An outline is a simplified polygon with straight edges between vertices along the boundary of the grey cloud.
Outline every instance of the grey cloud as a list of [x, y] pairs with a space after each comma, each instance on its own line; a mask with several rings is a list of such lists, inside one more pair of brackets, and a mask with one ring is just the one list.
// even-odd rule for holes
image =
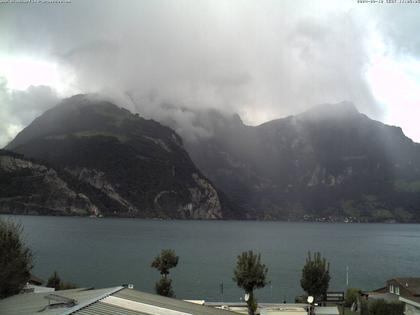
[[418, 57], [420, 53], [420, 38], [418, 35], [418, 31], [420, 28], [420, 12], [417, 4], [414, 3], [410, 4], [408, 3], [403, 5], [396, 5], [390, 8], [381, 8], [373, 13], [372, 14], [376, 19], [376, 27], [383, 35], [389, 46], [390, 53], [393, 53], [401, 55], [408, 55], [414, 57]]
[[364, 75], [365, 68], [369, 61], [364, 29], [362, 25], [357, 25], [353, 16], [347, 12], [339, 15], [331, 16], [326, 20], [320, 21], [313, 18], [301, 19], [289, 36], [290, 41], [298, 59], [296, 63], [300, 68], [300, 75], [307, 78], [298, 77], [296, 85], [298, 89], [297, 93], [306, 106], [325, 101], [332, 103], [347, 100], [353, 102], [359, 110], [375, 118], [381, 118], [381, 110], [377, 105], [371, 93]]
[[80, 44], [80, 45], [73, 48], [67, 51], [62, 54], [57, 55], [63, 59], [71, 63], [72, 57], [84, 54], [93, 55], [99, 53], [114, 54], [118, 53], [118, 47], [115, 43], [105, 40], [93, 40], [95, 41]]
[[35, 118], [58, 102], [57, 94], [49, 87], [45, 86], [31, 86], [25, 91], [8, 90], [6, 80], [0, 77], [0, 101], [1, 105], [0, 110], [0, 148], [6, 145], [16, 134], [21, 129], [30, 123]]
[[[232, 113], [237, 111], [247, 123], [253, 124], [302, 111], [316, 104], [338, 102], [345, 100], [354, 102], [361, 111], [380, 120], [382, 112], [372, 96], [364, 75], [368, 59], [366, 28], [358, 12], [369, 11], [368, 16], [377, 20], [377, 25], [384, 23], [386, 14], [378, 14], [361, 6], [325, 13], [320, 9], [317, 15], [307, 8], [313, 2], [275, 1], [104, 1], [88, 2], [73, 0], [71, 4], [58, 6], [9, 7], [0, 14], [0, 32], [0, 36], [6, 35], [7, 43], [0, 48], [9, 52], [46, 56], [70, 67], [76, 74], [78, 88], [83, 92], [98, 92], [145, 116], [160, 119], [169, 116], [178, 122], [180, 133], [194, 137], [207, 135], [209, 130], [196, 129], [193, 123], [193, 112], [180, 110], [165, 111], [163, 104], [194, 109], [215, 108]], [[391, 27], [386, 34], [399, 38]], [[321, 7], [325, 4], [321, 1], [317, 4]], [[393, 19], [397, 30], [397, 19]], [[401, 41], [409, 42], [400, 36]]]

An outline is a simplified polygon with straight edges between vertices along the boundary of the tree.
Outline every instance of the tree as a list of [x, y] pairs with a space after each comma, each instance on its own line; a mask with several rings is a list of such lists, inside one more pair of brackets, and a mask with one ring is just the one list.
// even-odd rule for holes
[[310, 251], [306, 260], [306, 263], [302, 271], [301, 286], [306, 293], [310, 296], [313, 296], [315, 301], [319, 301], [323, 300], [327, 292], [329, 285], [330, 278], [329, 271], [329, 263], [327, 263], [326, 259], [321, 257], [321, 254], [318, 252], [314, 253], [313, 258]]
[[55, 288], [55, 290], [59, 290], [61, 282], [61, 279], [58, 274], [57, 271], [54, 271], [53, 275], [51, 275], [47, 281], [47, 285], [46, 286], [51, 288]]
[[256, 254], [252, 251], [246, 251], [237, 256], [237, 263], [234, 272], [233, 282], [234, 280], [240, 288], [244, 289], [246, 294], [248, 298], [246, 301], [249, 315], [254, 315], [257, 308], [257, 302], [254, 296], [254, 290], [259, 288], [263, 288], [267, 283], [267, 277], [268, 269], [265, 265], [261, 263], [261, 254]]
[[31, 250], [26, 246], [22, 238], [23, 229], [22, 225], [9, 220], [2, 220], [0, 217], [0, 298], [7, 297], [19, 293], [30, 278], [30, 271], [33, 267], [32, 263], [33, 257]]
[[151, 265], [151, 267], [155, 268], [160, 271], [161, 275], [166, 278], [169, 273], [169, 270], [177, 266], [179, 258], [176, 254], [174, 250], [168, 249], [164, 250], [162, 250], [160, 254], [155, 258]]
[[171, 279], [162, 277], [155, 285], [155, 289], [156, 293], [162, 296], [170, 297], [174, 297], [174, 292], [172, 288], [172, 281]]
[[155, 258], [151, 264], [151, 267], [155, 268], [159, 271], [161, 275], [161, 279], [156, 283], [155, 288], [157, 294], [164, 296], [173, 297], [174, 293], [172, 289], [172, 280], [168, 278], [169, 270], [177, 266], [179, 259], [174, 250], [169, 249], [161, 250], [161, 253], [157, 256]]
[[57, 291], [60, 290], [73, 289], [78, 287], [74, 284], [69, 282], [65, 282], [61, 280], [60, 276], [58, 275], [57, 271], [54, 271], [54, 272], [49, 278], [46, 286], [49, 287], [53, 288]]

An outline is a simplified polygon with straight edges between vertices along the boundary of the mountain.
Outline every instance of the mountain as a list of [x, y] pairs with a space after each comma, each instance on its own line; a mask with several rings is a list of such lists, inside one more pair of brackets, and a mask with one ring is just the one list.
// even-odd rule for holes
[[86, 195], [72, 189], [71, 185], [52, 168], [27, 159], [16, 153], [0, 150], [0, 213], [23, 214], [78, 215], [97, 214], [97, 208], [89, 199]]
[[[66, 194], [75, 194], [85, 201], [85, 205], [79, 208], [71, 206], [78, 200], [68, 196], [68, 204], [61, 207], [55, 212], [65, 208], [72, 214], [96, 212], [103, 215], [141, 217], [213, 219], [240, 218], [243, 214], [197, 169], [184, 148], [180, 137], [171, 129], [151, 120], [147, 120], [109, 102], [102, 101], [90, 95], [77, 95], [65, 100], [36, 119], [16, 136], [6, 149], [35, 160], [37, 164], [13, 168], [3, 167], [3, 175], [9, 181], [29, 183], [21, 196], [18, 189], [2, 194], [0, 200], [11, 197], [22, 200], [23, 209], [30, 208], [34, 199], [34, 209], [46, 209], [35, 212], [48, 212], [58, 189], [67, 185], [70, 190]], [[48, 188], [44, 185], [49, 173], [55, 173], [53, 182]], [[10, 158], [4, 163], [30, 163], [21, 158]], [[38, 195], [45, 197], [36, 199], [37, 191], [46, 189]], [[27, 176], [22, 178], [20, 172], [28, 172]], [[60, 196], [61, 200], [66, 199], [65, 194]], [[1, 207], [2, 212], [10, 208]], [[34, 178], [34, 182], [30, 183], [30, 178]]]
[[[186, 142], [185, 146], [192, 159], [202, 172], [236, 203], [250, 211], [253, 217], [266, 219], [334, 221], [399, 221], [403, 222], [420, 221], [420, 145], [407, 138], [400, 128], [386, 125], [371, 119], [357, 111], [352, 103], [343, 102], [338, 104], [328, 104], [317, 106], [301, 114], [271, 121], [255, 127], [245, 125], [237, 115], [225, 115], [213, 110], [195, 112], [193, 126], [206, 129], [209, 136]], [[174, 122], [168, 121], [175, 128]]]
[[196, 110], [182, 109], [191, 120], [188, 126], [199, 132], [199, 136], [183, 132], [183, 141], [174, 130], [186, 129], [169, 115], [162, 122], [173, 129], [152, 120], [145, 119], [113, 104], [87, 95], [78, 95], [65, 100], [36, 119], [13, 140], [0, 155], [0, 211], [10, 213], [32, 213], [74, 215], [101, 214], [107, 216], [214, 219], [246, 218], [250, 219], [371, 222], [420, 222], [420, 145], [407, 138], [399, 127], [389, 126], [361, 114], [353, 104], [347, 102], [319, 105], [301, 114], [271, 121], [255, 127], [245, 125], [238, 115], [227, 115], [215, 110]]

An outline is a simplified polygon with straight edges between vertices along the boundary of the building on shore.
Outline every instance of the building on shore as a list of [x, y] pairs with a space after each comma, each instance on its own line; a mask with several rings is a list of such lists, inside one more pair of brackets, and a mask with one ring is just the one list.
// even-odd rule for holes
[[30, 273], [30, 277], [28, 281], [25, 285], [22, 290], [22, 293], [37, 293], [54, 292], [55, 290], [56, 289], [44, 286], [43, 287], [44, 280], [41, 279], [37, 277]]
[[407, 277], [405, 278], [393, 278], [387, 281], [385, 286], [383, 287], [367, 293], [368, 299], [371, 300], [384, 300], [387, 302], [399, 302], [404, 303], [404, 311], [405, 315], [420, 315], [420, 277]]

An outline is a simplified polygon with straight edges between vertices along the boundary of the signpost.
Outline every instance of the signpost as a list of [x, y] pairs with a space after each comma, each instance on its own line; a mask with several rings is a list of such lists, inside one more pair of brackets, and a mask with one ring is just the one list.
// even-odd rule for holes
[[326, 295], [325, 301], [328, 302], [340, 303], [344, 302], [344, 292], [327, 292]]
[[325, 297], [325, 301], [326, 303], [331, 302], [337, 304], [341, 304], [343, 313], [344, 313], [344, 299], [345, 295], [344, 292], [338, 291], [336, 292], [327, 292]]

